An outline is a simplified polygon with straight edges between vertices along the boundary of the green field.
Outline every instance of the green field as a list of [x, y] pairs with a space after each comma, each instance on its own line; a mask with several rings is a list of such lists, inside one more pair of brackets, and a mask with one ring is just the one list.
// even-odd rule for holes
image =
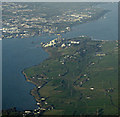
[[[50, 57], [39, 65], [38, 66], [34, 66], [25, 70], [24, 71], [32, 82], [36, 84], [36, 87], [44, 85], [42, 88], [38, 89], [38, 93], [39, 93], [41, 97], [45, 97], [47, 103], [46, 105], [42, 102], [41, 106], [45, 108], [49, 105], [53, 105], [54, 108], [50, 110], [45, 109], [47, 110], [42, 114], [47, 115], [118, 115], [118, 58], [117, 41], [98, 41], [92, 40], [88, 37], [82, 38], [77, 38], [66, 40], [58, 40], [56, 46], [44, 48], [44, 50], [50, 54]], [[71, 41], [81, 42], [78, 44], [71, 44], [71, 46], [67, 45]], [[60, 46], [65, 42], [66, 46], [64, 48]], [[40, 103], [40, 100], [35, 93], [35, 97]]]

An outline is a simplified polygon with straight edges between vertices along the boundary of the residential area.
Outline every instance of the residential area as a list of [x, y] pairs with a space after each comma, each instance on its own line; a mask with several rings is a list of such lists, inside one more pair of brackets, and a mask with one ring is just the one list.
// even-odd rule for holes
[[[54, 35], [65, 33], [71, 30], [72, 26], [83, 23], [93, 20], [97, 19], [107, 12], [109, 11], [98, 9], [100, 8], [95, 8], [93, 4], [87, 8], [85, 6], [88, 4], [85, 4], [79, 8], [74, 9], [74, 5], [70, 7], [69, 5], [68, 8], [63, 8], [61, 9], [62, 6], [57, 4], [53, 4], [53, 6], [56, 5], [57, 9], [49, 7], [48, 8], [47, 3], [44, 8], [42, 5], [44, 3], [12, 3], [8, 2], [10, 3], [3, 3], [2, 6], [2, 21], [3, 23], [2, 34], [3, 32], [2, 37], [3, 39], [12, 38], [27, 38], [36, 36], [49, 35]], [[54, 10], [56, 10], [57, 11], [53, 13]], [[40, 10], [42, 9], [43, 11]]]

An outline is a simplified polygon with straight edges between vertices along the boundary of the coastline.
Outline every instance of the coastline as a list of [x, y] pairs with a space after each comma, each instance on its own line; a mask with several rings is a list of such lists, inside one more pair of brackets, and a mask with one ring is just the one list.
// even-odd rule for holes
[[35, 85], [35, 87], [34, 88], [30, 90], [30, 96], [31, 94], [34, 98], [37, 104], [38, 101], [37, 98], [36, 99], [34, 94], [35, 93], [33, 93], [36, 88], [37, 88], [37, 84], [34, 82], [30, 80], [29, 79], [25, 72], [23, 70], [22, 72], [27, 82], [29, 82]]
[[[35, 99], [36, 102], [39, 102], [39, 100], [35, 98], [33, 91], [35, 91], [36, 88], [37, 90], [38, 84], [29, 79], [29, 78], [25, 72], [24, 71], [26, 68], [25, 69], [21, 71], [25, 78], [27, 82], [29, 82], [35, 85], [35, 87], [31, 90], [30, 91], [30, 95], [32, 95]], [[79, 25], [91, 22], [99, 19], [103, 17], [104, 17], [105, 14], [109, 12], [110, 12], [112, 11], [108, 11], [106, 12], [102, 15], [96, 19], [84, 22], [80, 24]], [[50, 58], [52, 54], [46, 49], [44, 48], [45, 49], [41, 48], [46, 52], [47, 52], [49, 56], [45, 59], [45, 60]], [[38, 66], [40, 63], [39, 64], [30, 66], [31, 67], [26, 67], [29, 68], [34, 66]], [[100, 41], [102, 40], [96, 39], [96, 41]], [[78, 24], [76, 23], [74, 26], [76, 26]], [[106, 41], [111, 41], [109, 40], [103, 40]], [[73, 26], [72, 25], [72, 27], [73, 27]], [[66, 33], [66, 32], [65, 31], [65, 33]], [[94, 39], [93, 38], [93, 40], [94, 40]]]
[[[42, 100], [41, 100], [43, 97], [41, 97], [39, 91], [43, 86], [46, 85], [48, 82], [43, 83], [40, 87], [37, 83], [29, 79], [29, 77], [27, 76], [27, 74], [24, 72], [25, 69], [20, 72], [24, 75], [26, 81], [35, 85], [35, 87], [32, 89], [30, 91], [30, 95], [33, 96], [34, 99], [35, 99], [37, 107], [38, 106], [38, 109], [43, 106], [41, 103]], [[37, 66], [37, 65], [33, 65], [33, 66]], [[49, 57], [44, 60], [48, 59]], [[47, 52], [47, 51], [44, 51]], [[40, 63], [38, 64], [39, 65]], [[48, 54], [49, 54], [49, 53]], [[29, 68], [29, 67], [28, 67]], [[27, 69], [27, 68], [26, 68]]]
[[[107, 9], [105, 10], [98, 15], [94, 16], [91, 18], [87, 20], [82, 21], [84, 22], [78, 22], [78, 21], [71, 23], [73, 24], [70, 23], [69, 25], [70, 29], [71, 29], [76, 26], [79, 25], [91, 22], [93, 22], [100, 19], [101, 18], [102, 18], [108, 13], [112, 11]], [[49, 36], [56, 36], [58, 33], [62, 35], [63, 34], [68, 33], [66, 32], [70, 32], [71, 31], [66, 31], [62, 33], [63, 32], [58, 31], [57, 33], [52, 33], [54, 34], [49, 33], [38, 35], [37, 36], [37, 37], [46, 36], [46, 35]], [[24, 37], [25, 36], [21, 37], [16, 37], [6, 38], [9, 39], [13, 39], [11, 38], [17, 39], [15, 38], [21, 39], [34, 37], [37, 35], [32, 35], [34, 36], [30, 36]], [[5, 39], [4, 36], [3, 39]], [[97, 8], [97, 7], [96, 6], [96, 8]]]
[[[40, 86], [41, 88], [38, 88], [39, 86], [38, 84], [29, 79], [29, 78], [25, 72], [23, 71], [26, 69], [31, 67], [29, 67], [25, 68], [23, 68], [25, 69], [21, 71], [25, 78], [27, 82], [29, 82], [35, 85], [35, 87], [34, 88], [30, 90], [30, 95], [33, 96], [36, 102], [36, 106], [38, 102], [39, 104], [41, 101], [40, 102], [41, 97], [39, 93], [38, 94], [38, 89], [39, 91], [46, 83]], [[49, 59], [52, 55], [51, 51], [50, 53], [48, 49], [41, 46], [44, 51], [48, 53], [48, 56], [45, 60]], [[31, 66], [32, 67], [35, 66], [37, 66], [41, 64], [40, 62], [39, 64]], [[39, 95], [34, 94], [36, 93]], [[98, 40], [96, 40], [94, 41], [98, 41]], [[99, 42], [100, 41], [102, 40], [99, 40]], [[67, 40], [68, 40], [68, 39], [67, 38]]]
[[[31, 86], [33, 83], [35, 86], [33, 86], [33, 88], [27, 91], [30, 92], [29, 95], [30, 93], [30, 97], [32, 95], [33, 97], [33, 100], [35, 100], [37, 99], [34, 99], [35, 98], [34, 95], [35, 94], [32, 94], [31, 95], [32, 89], [34, 92], [34, 88], [38, 88], [36, 87], [38, 85], [34, 84], [36, 83], [32, 81], [27, 75], [27, 74], [24, 73], [24, 70], [33, 66], [38, 66], [41, 62], [38, 61], [38, 63], [34, 65], [33, 63], [33, 65], [26, 67], [22, 67], [25, 68], [20, 70], [20, 71], [22, 74], [23, 76], [24, 74], [23, 80], [25, 76], [25, 83], [26, 81], [29, 82], [28, 85], [30, 82]], [[49, 55], [45, 60], [49, 58], [50, 54], [47, 50], [44, 49], [46, 53], [47, 52]], [[34, 37], [37, 38], [39, 37]], [[103, 40], [106, 41], [108, 40]], [[99, 39], [98, 38], [98, 40], [99, 40]], [[110, 41], [110, 40], [109, 39], [109, 41]], [[43, 62], [43, 61], [42, 60], [42, 62]], [[32, 83], [32, 84], [31, 85], [31, 83]], [[36, 101], [36, 102], [37, 102], [38, 101]], [[30, 103], [31, 103], [31, 102], [30, 101]], [[35, 102], [35, 104], [36, 104], [36, 103]]]
[[37, 86], [35, 83], [30, 80], [29, 79], [25, 72], [24, 71], [23, 69], [22, 73], [24, 76], [27, 82], [29, 82]]
[[[29, 78], [25, 72], [23, 71], [26, 69], [31, 67], [28, 67], [26, 68], [25, 69], [21, 71], [25, 78], [27, 82], [29, 82], [35, 85], [35, 87], [34, 88], [30, 90], [30, 96], [31, 94], [34, 98], [36, 102], [37, 103], [39, 103], [41, 98], [40, 94], [38, 92], [39, 89], [40, 91], [40, 88], [38, 88], [39, 86], [37, 83], [29, 79]], [[49, 59], [52, 55], [51, 51], [50, 53], [49, 50], [46, 48], [44, 48], [41, 46], [44, 51], [48, 53], [48, 56], [45, 60]], [[92, 39], [90, 40], [97, 41], [103, 41], [107, 42], [108, 41], [112, 41], [110, 40], [102, 40], [96, 39]], [[42, 63], [39, 63], [39, 64], [31, 66], [32, 67], [40, 65]], [[42, 88], [46, 83], [40, 86]], [[37, 97], [35, 94], [35, 93], [38, 93]], [[38, 104], [36, 104], [36, 105], [37, 105]]]
[[[49, 79], [47, 83], [47, 80], [44, 80], [44, 82], [40, 82], [43, 80], [39, 80], [39, 81], [34, 79], [34, 77], [36, 77], [35, 73], [34, 75], [28, 73], [29, 69], [28, 71], [26, 70], [27, 68], [23, 70], [22, 73], [24, 76], [27, 82], [29, 82], [35, 85], [35, 86], [30, 92], [30, 96], [31, 94], [34, 98], [36, 102], [37, 107], [39, 108], [37, 108], [41, 113], [39, 114], [43, 114], [43, 111], [45, 115], [47, 111], [49, 114], [48, 109], [48, 108], [52, 108], [53, 106], [55, 107], [57, 106], [53, 105], [54, 103], [50, 105], [49, 99], [48, 101], [47, 99], [49, 97], [48, 95], [44, 95], [44, 96], [45, 97], [41, 97], [41, 95], [43, 96], [41, 90], [42, 92], [41, 88], [43, 87], [44, 90], [44, 86], [47, 87], [46, 85], [49, 81]], [[50, 50], [49, 52], [49, 48], [45, 48], [41, 46], [44, 51], [48, 53], [49, 56], [44, 60], [50, 59], [53, 54], [51, 52]], [[42, 78], [41, 77], [44, 79], [45, 77], [45, 79], [47, 78], [46, 75], [42, 77], [41, 72], [39, 77], [38, 75], [38, 78]], [[103, 42], [103, 40], [94, 40], [94, 39], [91, 41], [99, 41]], [[107, 44], [107, 41], [111, 42], [111, 40], [104, 40]], [[42, 63], [40, 63], [37, 65], [33, 65], [34, 66], [38, 66], [40, 64]], [[33, 109], [35, 110], [32, 110], [34, 113], [36, 109]], [[42, 98], [44, 98], [44, 101], [42, 101]], [[113, 101], [109, 102], [112, 104], [112, 102]], [[113, 100], [112, 98], [111, 98], [112, 101]], [[46, 102], [47, 104], [47, 105], [45, 104]], [[56, 112], [56, 107], [55, 110]], [[40, 110], [43, 109], [45, 110]], [[45, 101], [47, 100], [47, 102]], [[113, 104], [114, 106], [114, 103]]]
[[[30, 80], [29, 79], [25, 72], [23, 70], [22, 73], [24, 76], [26, 81], [31, 83], [35, 85], [36, 87], [37, 85], [35, 83]], [[34, 88], [30, 90], [30, 95], [34, 97], [35, 101], [37, 102], [37, 101], [32, 92], [33, 91], [35, 87]]]

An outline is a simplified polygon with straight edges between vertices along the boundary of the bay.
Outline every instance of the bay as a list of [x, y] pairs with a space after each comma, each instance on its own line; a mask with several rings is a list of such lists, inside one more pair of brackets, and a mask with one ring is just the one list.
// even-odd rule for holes
[[[40, 46], [40, 44], [41, 42], [46, 40], [46, 38], [42, 38], [38, 40], [38, 38], [31, 38], [27, 39], [22, 39], [24, 40], [18, 39], [6, 39], [2, 41], [3, 52], [2, 53], [2, 73], [3, 71], [2, 78], [3, 76], [2, 83], [3, 87], [2, 91], [3, 109], [7, 109], [12, 107], [16, 107], [21, 110], [24, 109], [31, 109], [35, 108], [35, 105], [36, 103], [34, 99], [30, 94], [30, 90], [35, 86], [30, 83], [28, 83], [25, 79], [25, 78], [21, 72], [24, 69], [31, 66], [39, 64], [41, 61], [45, 60], [48, 56], [48, 54], [43, 51]], [[36, 43], [32, 43], [33, 40]]]

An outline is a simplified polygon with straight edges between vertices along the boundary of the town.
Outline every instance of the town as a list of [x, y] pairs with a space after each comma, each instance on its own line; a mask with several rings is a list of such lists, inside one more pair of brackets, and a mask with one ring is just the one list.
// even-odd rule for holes
[[[3, 3], [2, 6], [2, 21], [3, 25], [2, 30], [2, 39], [13, 38], [27, 38], [37, 36], [50, 35], [54, 35], [65, 33], [71, 30], [72, 26], [94, 20], [99, 18], [100, 17], [104, 16], [105, 13], [109, 11], [105, 10], [103, 10], [99, 8], [93, 7], [94, 6], [91, 2], [91, 6], [87, 7], [89, 8], [84, 7], [82, 7], [87, 5], [85, 4], [79, 8], [75, 9], [74, 10], [74, 5], [70, 7], [68, 8], [70, 9], [64, 8], [61, 9], [63, 10], [58, 10], [63, 6], [59, 6], [58, 4], [54, 4], [59, 8], [57, 9], [52, 8], [54, 9], [51, 10], [56, 10], [55, 14], [54, 12], [54, 15], [52, 11], [50, 13], [50, 9], [47, 5], [44, 7], [42, 7], [42, 3], [38, 3], [33, 5], [30, 5], [30, 3]], [[43, 10], [44, 8], [44, 13], [40, 11]], [[57, 10], [58, 12], [56, 15]]]

